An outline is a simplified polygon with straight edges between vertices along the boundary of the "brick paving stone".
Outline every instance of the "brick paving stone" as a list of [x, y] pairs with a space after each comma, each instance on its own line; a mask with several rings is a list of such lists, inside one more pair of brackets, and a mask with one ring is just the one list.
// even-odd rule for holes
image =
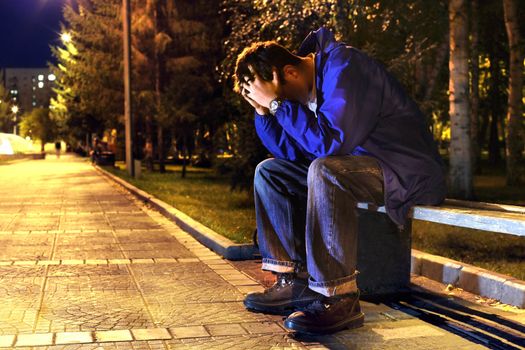
[[0, 335], [0, 347], [9, 347], [13, 345], [15, 340], [15, 335]]
[[17, 336], [16, 345], [17, 347], [26, 346], [36, 346], [53, 345], [53, 333], [44, 333], [42, 334], [36, 333], [34, 334], [20, 334]]
[[242, 324], [242, 327], [252, 334], [269, 333], [276, 333], [285, 332], [285, 331], [282, 327], [277, 324], [273, 322], [248, 322]]
[[170, 339], [172, 338], [170, 334], [166, 328], [148, 328], [144, 329], [132, 329], [131, 331], [133, 335], [133, 337], [137, 340], [143, 340], [166, 339]]
[[57, 331], [56, 336], [55, 344], [69, 344], [88, 343], [92, 343], [93, 341], [93, 336], [92, 332], [58, 332]]
[[207, 329], [212, 336], [223, 336], [242, 335], [247, 333], [245, 329], [242, 328], [240, 324], [218, 324], [216, 325], [210, 325], [206, 326]]
[[95, 333], [95, 337], [97, 341], [103, 341], [101, 342], [112, 341], [129, 341], [133, 339], [131, 332], [129, 330], [125, 329], [126, 330], [118, 330], [96, 331]]
[[175, 338], [189, 338], [206, 337], [210, 336], [210, 335], [204, 326], [196, 325], [198, 326], [176, 327], [171, 327], [170, 330], [171, 332]]

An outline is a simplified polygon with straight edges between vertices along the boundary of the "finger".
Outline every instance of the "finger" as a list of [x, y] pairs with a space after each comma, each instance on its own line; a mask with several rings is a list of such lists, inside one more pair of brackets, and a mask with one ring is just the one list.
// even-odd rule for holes
[[246, 84], [242, 83], [241, 82], [240, 87], [241, 95], [244, 96], [248, 93], [248, 91], [246, 87]]
[[251, 93], [253, 89], [251, 85], [248, 84], [244, 84], [244, 89], [246, 93], [247, 94]]
[[274, 69], [273, 72], [273, 81], [272, 81], [276, 86], [279, 82], [279, 80], [277, 70]]

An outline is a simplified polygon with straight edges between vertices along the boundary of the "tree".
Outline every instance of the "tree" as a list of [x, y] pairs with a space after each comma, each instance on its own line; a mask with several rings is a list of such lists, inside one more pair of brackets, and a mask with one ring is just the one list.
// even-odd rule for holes
[[0, 84], [0, 132], [12, 132], [12, 127], [13, 123], [12, 118], [11, 105], [8, 94], [3, 85]]
[[508, 38], [510, 56], [509, 60], [510, 72], [508, 86], [508, 102], [506, 120], [507, 123], [505, 135], [506, 145], [505, 149], [506, 157], [506, 183], [509, 185], [518, 185], [522, 183], [521, 178], [521, 171], [519, 165], [523, 148], [523, 120], [522, 109], [523, 87], [523, 73], [524, 49], [519, 27], [518, 6], [518, 1], [512, 0], [503, 0], [505, 25]]
[[30, 137], [34, 139], [39, 139], [41, 143], [41, 151], [44, 152], [44, 147], [47, 142], [53, 141], [57, 134], [57, 125], [50, 116], [49, 109], [47, 108], [35, 108], [30, 112], [22, 116], [20, 127], [21, 135]]
[[117, 15], [120, 9], [120, 2], [116, 0], [83, 0], [77, 5], [65, 4], [64, 11], [65, 24], [62, 29], [62, 33], [68, 33], [68, 38], [61, 45], [53, 48], [53, 53], [59, 63], [51, 66], [51, 70], [57, 77], [55, 90], [57, 97], [51, 101], [51, 112], [54, 119], [58, 120], [61, 132], [66, 139], [71, 143], [75, 140], [85, 140], [89, 145], [92, 133], [102, 137], [103, 131], [110, 128], [123, 129], [123, 105], [121, 37], [120, 21]]
[[240, 180], [246, 173], [246, 178], [238, 182], [251, 184], [254, 168], [261, 158], [267, 156], [254, 131], [253, 122], [253, 110], [240, 98], [231, 92], [231, 76], [234, 69], [236, 57], [245, 46], [254, 41], [275, 40], [293, 51], [297, 49], [307, 34], [323, 25], [333, 30], [336, 37], [382, 61], [401, 82], [410, 94], [420, 105], [430, 120], [434, 116], [437, 123], [445, 125], [448, 115], [445, 74], [448, 50], [447, 11], [446, 1], [429, 1], [419, 0], [401, 1], [389, 0], [378, 2], [327, 0], [302, 1], [298, 0], [267, 1], [229, 0], [222, 3], [223, 11], [228, 29], [228, 35], [224, 42], [226, 56], [222, 64], [222, 80], [224, 84], [224, 96], [229, 105], [231, 118], [225, 128], [229, 133], [234, 158], [234, 169]]
[[479, 172], [480, 168], [481, 149], [479, 141], [479, 60], [479, 0], [472, 0], [470, 3], [470, 14], [469, 18], [470, 22], [470, 34], [471, 39], [470, 44], [470, 69], [471, 73], [470, 94], [470, 108], [471, 130], [470, 130], [472, 150], [472, 168], [475, 173]]
[[450, 35], [450, 55], [449, 64], [450, 76], [449, 80], [451, 133], [451, 139], [449, 151], [450, 157], [449, 179], [450, 177], [449, 190], [451, 195], [463, 198], [471, 198], [473, 194], [472, 158], [469, 109], [469, 82], [468, 59], [469, 55], [468, 44], [468, 14], [465, 0], [450, 0], [449, 7]]

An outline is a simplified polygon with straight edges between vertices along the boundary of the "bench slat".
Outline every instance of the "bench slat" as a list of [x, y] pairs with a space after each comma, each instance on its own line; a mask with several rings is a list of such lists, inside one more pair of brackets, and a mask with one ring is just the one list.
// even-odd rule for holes
[[467, 208], [473, 208], [487, 210], [505, 212], [509, 212], [525, 214], [525, 207], [521, 206], [504, 204], [493, 203], [481, 202], [475, 202], [462, 200], [452, 199], [445, 199], [443, 205], [446, 206], [462, 207]]
[[474, 229], [492, 232], [496, 232], [521, 236], [525, 236], [525, 215], [513, 213], [506, 213], [491, 211], [460, 208], [444, 207], [420, 206], [415, 206], [411, 217], [414, 219]]
[[[521, 207], [513, 206], [505, 206], [512, 207], [502, 211], [493, 209], [487, 209], [483, 202], [481, 206], [477, 206], [473, 205], [469, 208], [452, 206], [416, 206], [411, 209], [409, 216], [413, 219], [432, 222], [454, 226], [515, 235], [520, 236], [525, 236], [525, 215], [520, 211]], [[362, 209], [386, 213], [384, 205], [379, 207], [369, 203], [361, 202], [356, 205]], [[447, 203], [459, 204], [463, 201], [448, 201]]]

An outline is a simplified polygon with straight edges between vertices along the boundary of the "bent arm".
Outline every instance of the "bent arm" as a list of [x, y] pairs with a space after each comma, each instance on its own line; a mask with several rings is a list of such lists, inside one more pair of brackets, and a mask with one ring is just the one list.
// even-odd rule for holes
[[277, 110], [275, 117], [284, 130], [292, 137], [308, 152], [318, 157], [330, 155], [340, 155], [349, 154], [364, 141], [379, 119], [383, 96], [384, 77], [380, 68], [363, 54], [352, 53], [352, 49], [344, 46], [335, 49], [326, 60], [323, 73], [323, 83], [318, 99], [319, 106], [317, 112], [317, 116], [304, 105], [290, 100], [284, 100]]
[[261, 141], [268, 151], [273, 154], [275, 158], [287, 159], [292, 161], [305, 159], [306, 158], [311, 158], [305, 152], [305, 150], [300, 147], [295, 140], [290, 137], [283, 129], [281, 125], [277, 122], [274, 116], [269, 116], [261, 115], [255, 112], [255, 129]]

